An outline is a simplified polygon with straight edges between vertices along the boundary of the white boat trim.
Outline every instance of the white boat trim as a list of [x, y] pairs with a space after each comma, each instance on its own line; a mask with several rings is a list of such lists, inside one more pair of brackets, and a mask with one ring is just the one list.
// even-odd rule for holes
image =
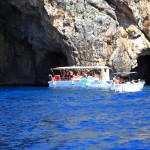
[[53, 70], [64, 70], [77, 69], [75, 70], [80, 69], [112, 69], [110, 67], [106, 66], [64, 66], [66, 67], [62, 67], [50, 68]]
[[145, 82], [143, 82], [139, 81], [141, 82], [135, 83], [128, 82], [123, 84], [118, 84], [112, 85], [110, 86], [110, 90], [117, 92], [125, 93], [126, 92], [138, 92], [142, 91], [143, 88], [145, 84]]

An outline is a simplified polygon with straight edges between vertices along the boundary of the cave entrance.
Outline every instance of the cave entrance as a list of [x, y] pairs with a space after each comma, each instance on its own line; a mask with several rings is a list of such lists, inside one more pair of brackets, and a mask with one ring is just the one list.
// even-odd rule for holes
[[[68, 66], [68, 62], [66, 56], [62, 53], [49, 53], [42, 61], [36, 70], [37, 70], [36, 75], [37, 75], [36, 80], [36, 85], [47, 85], [48, 79], [48, 75], [53, 73], [51, 71], [50, 68], [52, 68], [64, 66]], [[56, 71], [55, 74], [60, 74], [60, 71]]]
[[138, 62], [138, 66], [134, 69], [130, 71], [136, 71], [137, 73], [137, 77], [136, 78], [144, 79], [147, 85], [148, 83], [150, 86], [150, 55], [145, 55], [147, 56], [142, 56], [138, 57], [137, 62]]

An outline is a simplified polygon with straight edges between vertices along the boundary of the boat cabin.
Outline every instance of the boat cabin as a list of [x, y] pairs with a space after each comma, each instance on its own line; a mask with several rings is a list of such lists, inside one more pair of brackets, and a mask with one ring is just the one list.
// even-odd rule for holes
[[71, 87], [80, 88], [87, 88], [85, 87], [92, 88], [102, 88], [107, 89], [109, 88], [110, 76], [109, 77], [110, 73], [109, 70], [110, 68], [106, 66], [69, 66], [65, 67], [60, 67], [52, 68], [51, 71], [53, 75], [53, 80], [48, 81], [49, 87], [62, 88], [73, 88]]
[[[53, 79], [56, 81], [64, 81], [69, 80], [73, 80], [77, 79], [76, 80], [83, 78], [94, 78], [99, 80], [101, 78], [105, 81], [110, 81], [110, 74], [109, 70], [110, 68], [106, 66], [68, 66], [66, 67], [58, 67], [50, 69], [53, 75]], [[55, 72], [57, 69], [57, 74], [55, 74]], [[58, 72], [59, 69], [59, 74]]]

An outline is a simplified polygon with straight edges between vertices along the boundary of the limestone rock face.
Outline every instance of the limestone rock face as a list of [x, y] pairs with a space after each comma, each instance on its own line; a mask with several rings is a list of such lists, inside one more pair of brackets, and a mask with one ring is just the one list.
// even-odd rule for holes
[[128, 2], [128, 5], [131, 9], [133, 13], [135, 20], [141, 31], [143, 31], [146, 36], [150, 39], [150, 0], [142, 0], [144, 1], [137, 0], [139, 1], [134, 0], [128, 1], [130, 0], [126, 1]]
[[[129, 71], [138, 66], [137, 61], [139, 57], [150, 55], [150, 0], [102, 0], [22, 0], [1, 0], [0, 3], [0, 85], [21, 84], [47, 84], [48, 76], [51, 67], [71, 65], [108, 65], [113, 67], [117, 71]], [[144, 69], [146, 73], [150, 65], [147, 65]]]

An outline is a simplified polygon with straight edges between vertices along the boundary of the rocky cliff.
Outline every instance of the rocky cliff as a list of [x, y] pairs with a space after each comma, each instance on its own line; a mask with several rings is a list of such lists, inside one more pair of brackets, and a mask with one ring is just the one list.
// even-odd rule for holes
[[139, 77], [144, 78], [150, 83], [150, 13], [150, 0], [72, 0], [22, 0], [24, 1], [16, 0], [1, 0], [0, 3], [0, 85], [29, 84], [33, 85], [36, 84], [47, 84], [48, 76], [51, 67], [71, 65], [108, 65], [113, 67], [117, 71], [129, 71], [135, 68], [138, 72]]

